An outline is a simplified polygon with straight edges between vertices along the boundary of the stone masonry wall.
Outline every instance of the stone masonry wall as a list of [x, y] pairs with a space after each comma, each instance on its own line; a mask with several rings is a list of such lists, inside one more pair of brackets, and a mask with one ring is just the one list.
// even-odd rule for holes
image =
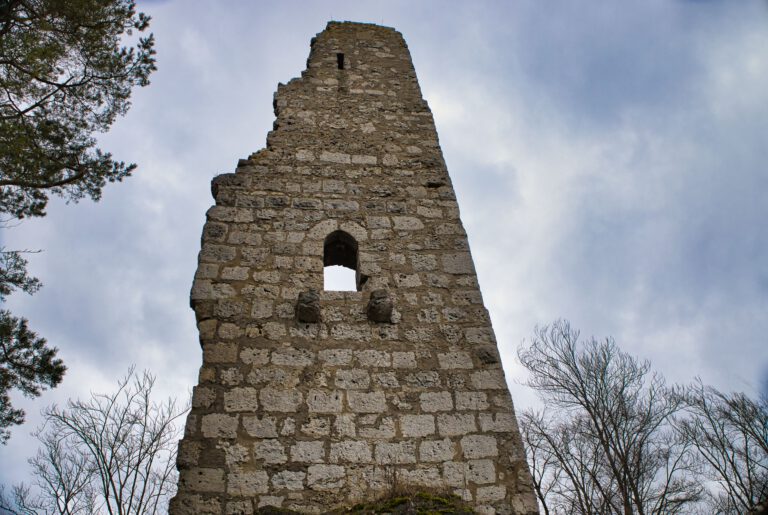
[[[239, 162], [236, 172], [215, 177], [211, 187], [217, 204], [208, 211], [191, 299], [198, 321], [203, 361], [178, 459], [179, 491], [171, 504], [171, 513], [250, 513], [264, 505], [316, 513], [376, 497], [404, 484], [455, 491], [483, 513], [537, 513], [521, 440], [489, 318], [482, 300], [454, 192], [441, 153], [432, 115], [422, 96], [405, 42], [396, 30], [367, 24], [331, 22], [313, 41], [306, 69], [299, 78], [279, 87], [274, 99], [276, 120], [265, 149]], [[328, 236], [339, 229], [354, 239], [358, 248], [356, 267], [362, 291], [346, 292], [323, 291], [324, 244]], [[389, 321], [374, 322], [365, 314], [372, 290], [384, 290], [395, 305]], [[299, 295], [312, 289], [319, 292], [320, 321], [303, 323], [296, 317]]]

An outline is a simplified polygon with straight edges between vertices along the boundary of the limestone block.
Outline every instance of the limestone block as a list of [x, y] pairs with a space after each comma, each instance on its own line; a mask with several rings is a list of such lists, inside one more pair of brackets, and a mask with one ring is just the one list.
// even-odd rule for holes
[[418, 287], [422, 285], [420, 278], [418, 274], [404, 274], [400, 273], [394, 275], [395, 282], [398, 288], [414, 288]]
[[287, 349], [280, 349], [272, 352], [272, 363], [276, 365], [295, 367], [304, 367], [310, 365], [314, 362], [314, 352], [306, 349], [289, 348]]
[[237, 362], [238, 350], [237, 344], [233, 343], [210, 343], [212, 344], [207, 344], [203, 347], [204, 355], [204, 361], [207, 363], [233, 363]]
[[253, 452], [255, 460], [262, 460], [268, 464], [281, 464], [286, 462], [287, 458], [284, 447], [277, 439], [266, 439], [255, 442], [253, 446]]
[[[330, 233], [338, 229], [338, 221], [334, 219], [329, 219], [318, 223], [307, 232], [307, 238], [324, 240]], [[322, 246], [321, 251], [322, 253]]]
[[321, 463], [325, 461], [324, 441], [299, 441], [290, 448], [291, 460], [295, 462], [312, 463]]
[[310, 489], [317, 490], [336, 490], [342, 488], [345, 483], [345, 478], [346, 474], [343, 466], [335, 465], [312, 465], [308, 467], [307, 476], [307, 484]]
[[352, 164], [373, 165], [377, 164], [377, 159], [375, 156], [365, 155], [352, 155], [351, 160]]
[[309, 150], [301, 149], [296, 152], [295, 156], [298, 161], [314, 161], [315, 157], [313, 153]]
[[300, 369], [290, 369], [273, 366], [264, 366], [260, 367], [253, 367], [250, 373], [247, 377], [247, 381], [251, 384], [269, 384], [279, 386], [285, 388], [290, 388], [298, 385], [299, 381], [298, 374]]
[[386, 409], [386, 400], [383, 392], [378, 391], [374, 392], [367, 392], [351, 391], [347, 393], [347, 402], [351, 411], [358, 413], [383, 413]]
[[271, 481], [273, 489], [278, 491], [283, 490], [299, 491], [303, 489], [306, 476], [306, 472], [284, 470], [273, 475]]
[[246, 267], [223, 267], [221, 274], [221, 278], [225, 280], [233, 280], [240, 281], [247, 280], [250, 275], [250, 269]]
[[354, 390], [352, 389], [367, 389], [370, 384], [370, 376], [367, 370], [361, 369], [346, 369], [342, 370], [337, 370], [335, 376], [335, 383], [338, 388]]
[[419, 457], [421, 461], [428, 462], [441, 462], [453, 460], [456, 450], [456, 445], [449, 439], [447, 438], [442, 440], [422, 441], [419, 448]]
[[371, 450], [369, 444], [363, 441], [350, 441], [331, 443], [330, 450], [330, 463], [346, 462], [353, 463], [370, 463], [372, 460]]
[[210, 468], [193, 468], [180, 472], [180, 482], [188, 486], [191, 491], [200, 492], [224, 492], [225, 487], [223, 470]]
[[382, 388], [386, 388], [390, 389], [394, 388], [398, 388], [400, 384], [395, 373], [393, 372], [387, 372], [385, 373], [379, 373], [373, 374], [374, 383], [378, 386]]
[[320, 155], [320, 160], [322, 161], [340, 164], [349, 164], [351, 161], [350, 155], [342, 153], [322, 151]]
[[[483, 392], [461, 391], [456, 393], [456, 410], [484, 410], [488, 408], [487, 395]], [[486, 429], [482, 427], [482, 420], [481, 422], [481, 429], [486, 432]]]
[[396, 470], [398, 484], [415, 485], [436, 489], [441, 487], [444, 483], [439, 470], [436, 466], [423, 466], [412, 470], [400, 468]]
[[218, 331], [219, 337], [223, 339], [234, 339], [239, 337], [243, 335], [243, 331], [238, 325], [231, 323], [225, 323], [220, 324]]
[[393, 224], [393, 228], [398, 231], [415, 231], [423, 229], [424, 225], [421, 220], [415, 217], [405, 216], [393, 216], [392, 219]]
[[253, 412], [257, 410], [258, 406], [257, 398], [258, 394], [258, 389], [251, 387], [237, 387], [224, 392], [224, 409], [229, 412], [238, 411], [249, 411]]
[[475, 344], [495, 344], [495, 339], [492, 330], [487, 327], [477, 327], [473, 328], [468, 328], [464, 331], [466, 340], [470, 343]]
[[416, 463], [415, 447], [416, 448], [414, 441], [404, 441], [406, 442], [391, 443], [381, 442], [376, 444], [375, 455], [377, 464], [384, 465]]
[[340, 413], [342, 410], [342, 394], [337, 391], [326, 391], [315, 389], [310, 389], [307, 395], [307, 403], [309, 412], [316, 413]]
[[354, 351], [355, 358], [359, 365], [363, 367], [389, 367], [391, 364], [391, 357], [390, 352], [374, 350]]
[[385, 216], [367, 216], [366, 219], [366, 224], [369, 229], [387, 229], [391, 227], [391, 223], [389, 218]]
[[302, 401], [302, 395], [300, 391], [292, 390], [280, 390], [270, 387], [266, 387], [261, 390], [259, 396], [262, 406], [265, 411], [285, 412], [296, 412]]
[[442, 209], [438, 208], [423, 206], [418, 206], [417, 209], [417, 214], [424, 217], [429, 218], [442, 218], [443, 214]]
[[435, 388], [441, 386], [441, 380], [439, 374], [433, 371], [423, 371], [407, 375], [405, 378], [406, 383], [415, 388]]
[[477, 488], [476, 499], [479, 502], [491, 502], [504, 500], [506, 496], [506, 486], [486, 486]]
[[387, 439], [394, 438], [396, 433], [395, 430], [395, 422], [393, 418], [389, 417], [383, 417], [378, 423], [378, 425], [366, 426], [361, 418], [358, 430], [359, 436], [363, 438], [380, 439]]
[[240, 353], [240, 359], [243, 363], [251, 365], [266, 365], [269, 361], [269, 349], [244, 348]]
[[356, 437], [356, 427], [355, 420], [356, 416], [352, 414], [344, 414], [336, 416], [334, 423], [334, 435], [343, 438], [352, 438]]
[[415, 355], [413, 352], [392, 352], [392, 367], [398, 369], [416, 368], [417, 365]]
[[505, 389], [507, 388], [504, 374], [502, 369], [492, 369], [472, 373], [470, 377], [473, 387], [479, 390], [488, 389]]
[[439, 434], [442, 436], [459, 436], [475, 432], [477, 428], [474, 414], [440, 414], [437, 419]]
[[465, 458], [472, 459], [498, 456], [498, 450], [496, 438], [492, 436], [484, 435], [467, 435], [462, 438], [460, 442], [463, 454]]
[[267, 493], [269, 489], [268, 484], [268, 476], [266, 472], [262, 471], [254, 471], [250, 472], [230, 472], [228, 476], [228, 482], [227, 493], [238, 496], [252, 496], [258, 494], [263, 494]]
[[427, 392], [420, 394], [420, 405], [422, 411], [428, 413], [440, 411], [453, 411], [453, 400], [450, 392], [444, 391], [446, 392]]
[[329, 365], [334, 366], [339, 366], [348, 365], [352, 359], [352, 349], [326, 349], [321, 351], [317, 354], [319, 359]]
[[221, 504], [217, 498], [205, 498], [200, 495], [196, 495], [178, 494], [171, 502], [170, 508], [174, 514], [181, 515], [221, 515]]
[[251, 317], [254, 319], [259, 319], [270, 318], [273, 314], [274, 302], [267, 300], [258, 300], [253, 302], [251, 309]]
[[461, 487], [469, 483], [483, 484], [496, 483], [494, 462], [490, 460], [472, 460], [465, 462], [445, 462], [443, 465], [443, 476], [446, 483], [450, 486]]
[[430, 415], [402, 415], [400, 419], [400, 426], [401, 432], [404, 437], [421, 437], [433, 434], [435, 433], [435, 423], [434, 416]]
[[474, 274], [474, 267], [469, 252], [462, 252], [460, 253], [449, 253], [442, 256], [443, 269], [446, 273], [453, 274]]
[[472, 369], [474, 367], [470, 353], [457, 351], [458, 352], [438, 353], [437, 355], [439, 366], [443, 369]]
[[513, 413], [497, 413], [493, 414], [489, 413], [481, 413], [479, 416], [480, 427], [483, 432], [517, 432], [518, 428]]
[[215, 400], [216, 394], [213, 389], [199, 386], [196, 386], [193, 390], [192, 402], [192, 406], [196, 408], [206, 408], [211, 406]]
[[346, 187], [344, 181], [335, 180], [331, 179], [327, 179], [322, 181], [322, 191], [325, 193], [346, 193]]
[[283, 323], [275, 322], [267, 322], [264, 326], [263, 332], [266, 337], [271, 340], [279, 340], [286, 336], [286, 329]]
[[250, 453], [248, 448], [240, 444], [227, 442], [220, 442], [220, 444], [216, 446], [224, 451], [224, 458], [225, 464], [233, 469], [240, 464], [247, 462], [250, 458]]
[[317, 417], [311, 418], [306, 423], [301, 426], [301, 432], [306, 435], [316, 437], [330, 435], [330, 429], [331, 427], [329, 418], [324, 417]]
[[204, 437], [209, 438], [237, 438], [238, 419], [237, 415], [215, 414], [211, 414], [202, 416], [201, 429]]
[[231, 246], [211, 244], [203, 244], [202, 249], [199, 255], [200, 262], [225, 263], [234, 260], [237, 254], [237, 248]]
[[370, 340], [371, 335], [370, 332], [370, 328], [366, 325], [337, 324], [331, 327], [331, 338], [339, 340], [366, 341]]

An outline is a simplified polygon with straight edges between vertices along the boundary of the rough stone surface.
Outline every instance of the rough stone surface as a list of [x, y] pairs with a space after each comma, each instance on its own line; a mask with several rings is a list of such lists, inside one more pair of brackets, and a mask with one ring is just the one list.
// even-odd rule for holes
[[[277, 90], [274, 100], [276, 119], [265, 148], [238, 162], [237, 171], [216, 177], [211, 185], [216, 204], [208, 211], [191, 299], [197, 317], [203, 362], [178, 457], [179, 487], [169, 513], [250, 513], [266, 505], [314, 514], [349, 505], [389, 491], [393, 484], [452, 488], [482, 513], [533, 514], [537, 509], [515, 416], [451, 183], [439, 145], [431, 112], [422, 97], [406, 44], [396, 30], [367, 24], [333, 22], [313, 40], [306, 71]], [[358, 291], [323, 291], [323, 267], [334, 263], [356, 269]]]
[[390, 322], [393, 309], [393, 304], [388, 292], [383, 289], [371, 291], [370, 298], [366, 311], [369, 319], [375, 322]]

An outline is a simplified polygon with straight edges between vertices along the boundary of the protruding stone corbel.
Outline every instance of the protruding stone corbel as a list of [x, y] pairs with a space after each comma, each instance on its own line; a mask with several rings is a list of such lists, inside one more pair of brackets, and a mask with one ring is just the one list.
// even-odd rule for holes
[[315, 290], [310, 290], [299, 293], [296, 309], [296, 317], [300, 322], [313, 323], [319, 322], [321, 317], [320, 300], [319, 293]]
[[383, 289], [379, 289], [371, 292], [369, 302], [367, 306], [367, 315], [370, 320], [376, 322], [391, 322], [393, 307], [393, 303], [387, 290]]

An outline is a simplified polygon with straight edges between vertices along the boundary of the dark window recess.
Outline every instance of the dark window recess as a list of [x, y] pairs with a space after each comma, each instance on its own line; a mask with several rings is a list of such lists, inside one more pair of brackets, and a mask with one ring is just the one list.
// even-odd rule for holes
[[[325, 268], [324, 275], [324, 289], [342, 290], [351, 291], [355, 290], [360, 291], [368, 277], [358, 272], [358, 245], [355, 239], [347, 233], [339, 230], [328, 235], [325, 240], [324, 245], [323, 264]], [[328, 268], [330, 267], [343, 267], [355, 272], [354, 277], [350, 276], [349, 279], [342, 279], [343, 284], [335, 283], [341, 276], [339, 275], [340, 269], [334, 270]], [[328, 282], [331, 277], [333, 277], [334, 285]], [[344, 273], [344, 278], [348, 275]], [[330, 276], [329, 271], [333, 273]]]
[[343, 70], [345, 65], [344, 60], [344, 54], [342, 53], [338, 53], [336, 54], [337, 60], [337, 66], [339, 70]]

